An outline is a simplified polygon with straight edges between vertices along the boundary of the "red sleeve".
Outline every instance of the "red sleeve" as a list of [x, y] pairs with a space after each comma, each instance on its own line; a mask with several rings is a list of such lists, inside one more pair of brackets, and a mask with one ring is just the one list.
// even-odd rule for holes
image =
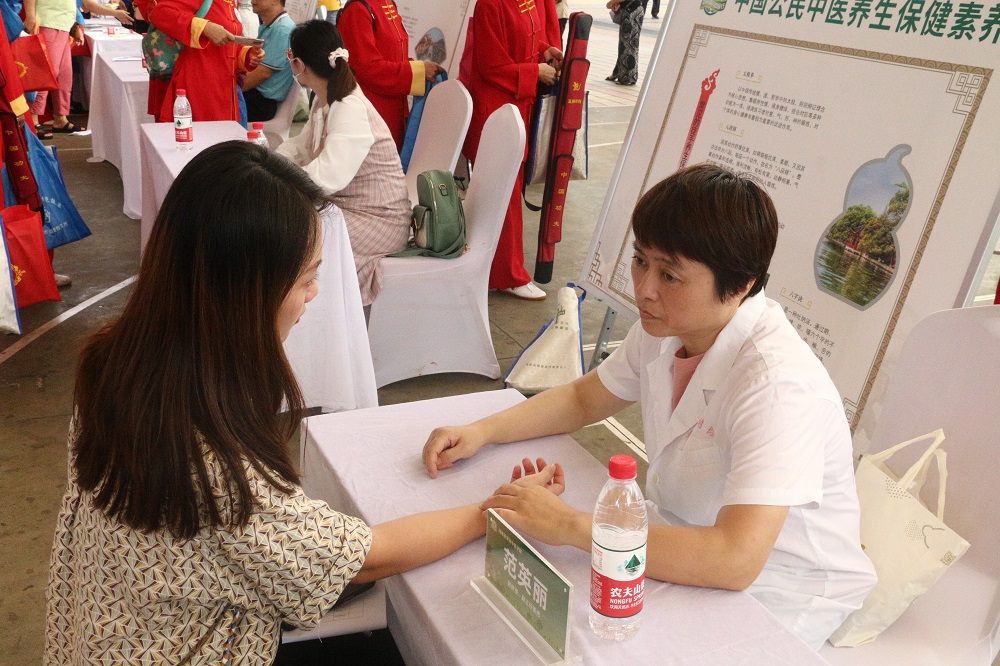
[[5, 106], [15, 115], [21, 115], [26, 111], [27, 107], [18, 69], [15, 64], [4, 26], [0, 20], [0, 72], [3, 78], [3, 95]]
[[545, 26], [545, 38], [548, 43], [545, 47], [541, 49], [542, 54], [549, 46], [556, 46], [561, 52], [562, 48], [562, 39], [556, 7], [556, 0], [543, 0], [543, 5], [542, 10], [545, 16], [544, 24]]
[[208, 39], [201, 36], [206, 21], [195, 16], [201, 5], [201, 0], [160, 0], [151, 10], [148, 20], [158, 29], [172, 38], [188, 46], [192, 46], [196, 42], [192, 41], [197, 38], [200, 49], [211, 43]]
[[493, 86], [505, 90], [517, 99], [535, 97], [538, 79], [538, 65], [534, 63], [517, 63], [509, 53], [509, 42], [513, 38], [505, 34], [503, 18], [495, 5], [491, 3], [477, 6], [473, 15], [474, 31], [474, 65]]
[[404, 96], [410, 94], [413, 72], [408, 60], [386, 60], [377, 45], [373, 28], [371, 15], [361, 2], [353, 2], [345, 6], [338, 18], [338, 26], [349, 54], [349, 65], [364, 88], [376, 94], [388, 96]]

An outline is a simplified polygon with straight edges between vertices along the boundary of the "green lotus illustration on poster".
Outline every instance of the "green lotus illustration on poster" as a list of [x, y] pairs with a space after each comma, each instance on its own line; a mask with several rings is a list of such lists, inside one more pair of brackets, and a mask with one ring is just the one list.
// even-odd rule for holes
[[868, 161], [856, 170], [847, 187], [842, 212], [825, 230], [818, 243], [815, 255], [815, 274], [818, 288], [861, 310], [869, 308], [885, 294], [896, 273], [899, 250], [897, 234], [909, 211], [912, 194], [912, 181], [902, 161], [911, 151], [910, 145], [896, 145], [885, 157]]

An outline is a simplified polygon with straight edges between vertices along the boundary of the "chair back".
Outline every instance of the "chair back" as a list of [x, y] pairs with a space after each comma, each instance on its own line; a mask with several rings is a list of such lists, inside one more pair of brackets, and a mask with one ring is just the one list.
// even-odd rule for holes
[[274, 118], [264, 122], [264, 133], [272, 150], [277, 148], [281, 143], [288, 139], [290, 127], [301, 92], [301, 86], [298, 81], [293, 78], [292, 84], [285, 99], [279, 104]]
[[410, 200], [415, 206], [418, 202], [416, 179], [419, 174], [427, 170], [442, 169], [454, 172], [472, 116], [472, 99], [464, 85], [456, 79], [449, 79], [434, 86], [427, 97], [405, 178]]
[[[888, 662], [914, 664], [978, 664], [989, 666], [1000, 648], [1000, 531], [996, 526], [1000, 518], [1000, 462], [1000, 406], [1000, 305], [946, 310], [929, 315], [914, 327], [903, 346], [887, 390], [885, 401], [872, 435], [871, 452], [882, 451], [895, 444], [940, 428], [947, 436], [941, 448], [947, 452], [947, 491], [944, 522], [972, 545], [968, 551], [925, 593], [870, 645], [838, 649], [826, 644], [820, 654], [832, 664], [880, 666]], [[888, 460], [888, 467], [902, 475], [924, 449], [910, 446]], [[936, 512], [938, 476], [932, 472], [921, 494], [926, 505]]]
[[497, 244], [519, 169], [523, 163], [526, 132], [519, 110], [512, 104], [506, 104], [490, 115], [484, 126], [472, 180], [463, 204], [466, 216], [466, 237], [470, 252], [487, 253], [491, 260]]

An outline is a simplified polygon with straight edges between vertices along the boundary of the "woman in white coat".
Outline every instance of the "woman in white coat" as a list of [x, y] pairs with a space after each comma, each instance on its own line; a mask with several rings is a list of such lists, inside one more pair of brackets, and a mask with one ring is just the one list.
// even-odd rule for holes
[[[631, 272], [640, 318], [623, 343], [601, 366], [576, 382], [544, 392], [515, 407], [472, 424], [434, 430], [423, 450], [430, 476], [490, 444], [571, 432], [612, 415], [640, 399], [649, 463], [646, 495], [652, 505], [646, 576], [682, 584], [749, 591], [789, 628], [817, 650], [849, 613], [859, 607], [876, 581], [872, 565], [859, 546], [859, 508], [854, 484], [851, 439], [841, 400], [827, 372], [787, 320], [780, 305], [761, 292], [777, 238], [778, 220], [769, 196], [751, 181], [709, 164], [682, 170], [654, 187], [639, 200], [631, 220], [636, 243]], [[591, 516], [545, 495], [509, 484], [486, 502], [519, 529], [545, 542], [591, 551]]]
[[327, 21], [312, 20], [292, 30], [288, 55], [292, 73], [300, 83], [316, 94], [307, 122], [300, 134], [282, 143], [276, 150], [300, 166], [330, 195], [333, 202], [343, 211], [356, 265], [363, 305], [367, 307], [373, 302], [381, 286], [380, 258], [406, 248], [408, 239], [411, 209], [400, 160], [389, 128], [358, 86], [348, 64], [349, 55], [335, 26]]

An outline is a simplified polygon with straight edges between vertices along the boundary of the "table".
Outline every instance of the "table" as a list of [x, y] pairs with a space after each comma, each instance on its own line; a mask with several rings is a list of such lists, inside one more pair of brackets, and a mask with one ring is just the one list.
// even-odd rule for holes
[[[324, 411], [335, 411], [377, 406], [377, 391], [355, 265], [344, 218], [339, 209], [332, 207], [322, 215], [323, 237], [321, 280], [318, 295], [307, 307], [307, 312], [293, 329], [285, 343], [284, 348], [308, 407], [320, 407]], [[192, 158], [207, 147], [232, 139], [246, 139], [246, 131], [235, 121], [194, 122], [194, 144], [191, 151], [178, 151], [175, 146], [173, 125], [169, 123], [141, 124], [141, 184], [142, 194], [141, 253], [144, 249], [161, 204], [174, 179]]]
[[91, 59], [83, 58], [83, 80], [85, 97], [89, 100], [94, 81], [94, 64], [99, 54], [105, 54], [125, 56], [141, 56], [141, 47], [142, 35], [134, 32], [107, 34], [108, 27], [123, 29], [120, 23], [110, 18], [102, 17], [98, 19], [90, 19], [83, 31], [85, 39], [91, 54]]
[[140, 124], [154, 122], [154, 118], [146, 112], [148, 99], [149, 81], [148, 74], [139, 60], [115, 60], [119, 58], [136, 57], [113, 55], [105, 52], [93, 57], [94, 73], [89, 116], [89, 127], [92, 132], [93, 161], [105, 160], [115, 165], [121, 174], [124, 198], [123, 213], [134, 220], [142, 217], [142, 200], [140, 146]]
[[[591, 511], [607, 471], [569, 436], [550, 437], [483, 449], [478, 455], [430, 479], [421, 461], [421, 447], [432, 427], [450, 423], [466, 423], [524, 400], [515, 390], [502, 390], [312, 417], [304, 421], [302, 440], [303, 487], [310, 496], [328, 501], [335, 508], [375, 524], [415, 512], [447, 508], [484, 499], [491, 490], [507, 480], [514, 464], [526, 455], [563, 463], [569, 485], [563, 497], [575, 508]], [[749, 594], [669, 584], [646, 579], [643, 627], [635, 639], [622, 643], [605, 642], [592, 633], [588, 625], [590, 555], [570, 547], [556, 548], [533, 542], [537, 549], [574, 584], [571, 648], [588, 664], [793, 664], [802, 665], [826, 663]], [[443, 560], [386, 580], [389, 627], [407, 664], [437, 666], [464, 664], [479, 666], [540, 663], [470, 586], [469, 580], [484, 574], [485, 544], [481, 538]]]

